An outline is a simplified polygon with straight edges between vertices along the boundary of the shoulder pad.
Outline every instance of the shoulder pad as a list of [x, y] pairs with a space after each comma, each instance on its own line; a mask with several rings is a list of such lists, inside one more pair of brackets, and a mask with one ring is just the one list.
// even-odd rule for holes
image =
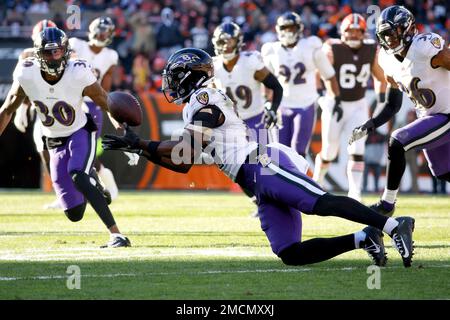
[[414, 51], [422, 57], [431, 57], [437, 54], [445, 45], [445, 40], [439, 35], [435, 33], [427, 33], [423, 34], [420, 34], [415, 37], [413, 41], [414, 45]]
[[267, 56], [273, 53], [274, 51], [274, 44], [276, 43], [270, 42], [269, 43], [265, 43], [261, 48], [261, 55], [263, 56]]
[[309, 46], [311, 46], [312, 49], [316, 49], [321, 48], [323, 44], [321, 39], [319, 37], [315, 36], [309, 36], [307, 39]]
[[342, 40], [340, 39], [334, 38], [330, 38], [325, 41], [325, 44], [331, 46], [336, 45], [340, 45], [342, 44]]

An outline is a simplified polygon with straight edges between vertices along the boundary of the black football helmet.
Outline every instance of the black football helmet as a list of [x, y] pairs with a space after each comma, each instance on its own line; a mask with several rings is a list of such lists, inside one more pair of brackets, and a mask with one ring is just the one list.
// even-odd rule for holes
[[44, 28], [35, 39], [34, 44], [35, 55], [39, 61], [41, 70], [48, 74], [55, 76], [61, 74], [66, 66], [70, 56], [70, 49], [68, 39], [65, 32], [55, 27]]
[[[243, 46], [243, 34], [240, 27], [236, 23], [232, 22], [225, 22], [217, 26], [213, 34], [212, 41], [216, 55], [221, 56], [227, 61], [231, 60], [238, 55]], [[230, 52], [230, 47], [232, 47], [232, 51]]]
[[[296, 43], [303, 35], [304, 25], [300, 16], [296, 13], [290, 11], [285, 13], [278, 17], [276, 24], [276, 29], [277, 35], [279, 40], [283, 46], [288, 46]], [[294, 31], [291, 31], [291, 26], [295, 26]]]
[[107, 17], [98, 17], [91, 22], [89, 26], [89, 31], [88, 35], [89, 39], [89, 44], [98, 47], [105, 47], [112, 43], [114, 35], [115, 26], [111, 18]]
[[412, 42], [413, 38], [417, 33], [417, 30], [414, 17], [409, 10], [402, 6], [395, 5], [387, 8], [382, 11], [376, 25], [376, 34], [381, 46], [390, 54], [395, 54], [399, 53]]
[[168, 103], [176, 102], [174, 103], [179, 104], [186, 102], [194, 91], [207, 84], [214, 75], [214, 69], [211, 56], [203, 50], [195, 48], [187, 48], [179, 50], [170, 56], [163, 71], [162, 78], [162, 90]]

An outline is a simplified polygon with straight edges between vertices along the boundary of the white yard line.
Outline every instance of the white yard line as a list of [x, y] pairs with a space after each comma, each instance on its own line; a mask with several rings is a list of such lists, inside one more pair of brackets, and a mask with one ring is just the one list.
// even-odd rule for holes
[[[263, 273], [289, 273], [312, 272], [317, 271], [321, 272], [328, 271], [352, 271], [358, 269], [364, 270], [364, 267], [353, 267], [331, 268], [302, 268], [279, 269], [257, 269], [235, 270], [211, 270], [195, 272], [170, 272], [148, 273], [127, 273], [105, 274], [81, 274], [81, 278], [105, 278], [128, 277], [140, 277], [161, 276], [198, 275], [227, 274]], [[42, 276], [22, 277], [0, 277], [0, 281], [9, 281], [32, 280], [56, 280], [67, 279], [68, 275], [40, 275]], [[445, 269], [450, 267], [450, 265], [426, 265], [425, 268]], [[385, 269], [404, 269], [400, 266], [394, 266], [392, 267], [388, 267]]]

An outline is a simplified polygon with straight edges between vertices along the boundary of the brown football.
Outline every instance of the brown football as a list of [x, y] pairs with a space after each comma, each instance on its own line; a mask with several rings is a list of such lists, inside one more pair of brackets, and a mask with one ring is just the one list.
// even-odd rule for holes
[[112, 117], [120, 123], [126, 123], [131, 126], [137, 126], [141, 124], [143, 115], [141, 106], [138, 100], [131, 94], [126, 92], [118, 91], [113, 91], [108, 94], [107, 105], [108, 103], [109, 110]]

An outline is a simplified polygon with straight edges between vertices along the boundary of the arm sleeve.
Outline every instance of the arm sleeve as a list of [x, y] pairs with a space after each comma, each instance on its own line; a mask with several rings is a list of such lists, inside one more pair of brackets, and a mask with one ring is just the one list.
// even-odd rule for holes
[[400, 110], [402, 103], [402, 97], [403, 99], [402, 93], [399, 89], [393, 88], [389, 86], [386, 93], [387, 101], [384, 107], [379, 114], [375, 116], [372, 120], [376, 129], [381, 126], [388, 121]]
[[[216, 128], [223, 124], [225, 117], [223, 113], [217, 106], [213, 105], [209, 105], [199, 110], [193, 115], [192, 119], [191, 124], [198, 125], [205, 128]], [[206, 112], [200, 112], [202, 111], [208, 111]]]
[[263, 81], [263, 83], [265, 86], [273, 91], [272, 102], [271, 110], [276, 111], [277, 111], [278, 108], [281, 102], [283, 94], [283, 89], [281, 85], [275, 76], [271, 73], [269, 73]]
[[327, 80], [331, 78], [335, 75], [335, 71], [333, 66], [327, 57], [324, 51], [320, 49], [316, 49], [314, 53], [313, 52], [313, 57], [316, 67], [319, 71], [321, 77]]

